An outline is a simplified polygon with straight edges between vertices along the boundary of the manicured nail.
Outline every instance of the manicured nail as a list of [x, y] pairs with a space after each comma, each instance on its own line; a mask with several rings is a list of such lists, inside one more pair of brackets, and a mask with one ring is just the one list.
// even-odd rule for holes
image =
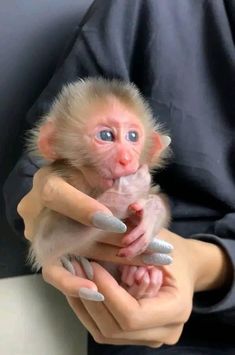
[[79, 297], [86, 300], [96, 301], [97, 302], [104, 301], [104, 296], [100, 293], [89, 288], [81, 287], [79, 290]]
[[163, 240], [159, 239], [153, 239], [149, 244], [147, 248], [148, 251], [157, 252], [166, 254], [171, 253], [174, 248], [173, 245]]
[[94, 227], [107, 231], [112, 232], [121, 233], [125, 233], [127, 229], [126, 225], [121, 221], [117, 218], [112, 215], [102, 212], [96, 212], [92, 217], [92, 223]]
[[60, 258], [62, 264], [64, 268], [74, 275], [76, 275], [76, 272], [74, 268], [72, 263], [71, 262], [67, 257], [63, 256], [62, 255], [61, 260]]
[[82, 267], [84, 272], [89, 280], [93, 280], [94, 276], [94, 274], [92, 266], [88, 259], [85, 258], [81, 256], [75, 256], [75, 259], [80, 263]]
[[162, 138], [161, 138], [165, 147], [165, 148], [169, 146], [171, 143], [171, 138], [170, 137], [165, 135], [166, 136], [162, 136]]
[[148, 255], [143, 255], [142, 258], [143, 262], [148, 265], [167, 265], [171, 264], [173, 260], [171, 256], [164, 254], [154, 253], [156, 254]]

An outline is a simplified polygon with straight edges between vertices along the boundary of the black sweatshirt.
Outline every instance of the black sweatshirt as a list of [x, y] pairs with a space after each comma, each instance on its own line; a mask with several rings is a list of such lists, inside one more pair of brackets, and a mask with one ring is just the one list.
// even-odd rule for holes
[[[120, 78], [135, 83], [149, 102], [157, 118], [171, 134], [173, 154], [170, 163], [166, 169], [156, 176], [156, 180], [170, 198], [173, 218], [171, 229], [185, 238], [200, 232], [202, 240], [221, 245], [226, 251], [235, 266], [235, 156], [235, 116], [235, 0], [96, 0], [78, 29], [73, 44], [56, 71], [54, 76], [27, 116], [28, 122], [32, 125], [48, 110], [55, 96], [64, 84], [88, 76], [100, 76]], [[195, 309], [186, 331], [194, 332], [195, 337], [208, 337], [222, 337], [228, 336], [229, 327], [235, 324], [235, 282], [228, 290], [206, 293], [195, 297]], [[22, 230], [22, 222], [16, 212], [16, 206], [20, 199], [30, 188], [33, 174], [38, 167], [25, 155], [18, 163], [5, 184], [5, 194], [8, 217], [15, 229]], [[208, 327], [206, 332], [201, 328]], [[212, 332], [211, 324], [215, 325]]]

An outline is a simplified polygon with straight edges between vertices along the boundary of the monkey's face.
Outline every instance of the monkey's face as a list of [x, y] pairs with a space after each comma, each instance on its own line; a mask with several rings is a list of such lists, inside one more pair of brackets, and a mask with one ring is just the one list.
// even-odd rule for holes
[[145, 136], [144, 133], [144, 128], [139, 120], [134, 113], [116, 101], [112, 101], [108, 106], [100, 105], [90, 112], [88, 122], [85, 128], [85, 138], [90, 157], [89, 162], [92, 166], [86, 166], [81, 169], [91, 184], [101, 185], [105, 188], [112, 186], [114, 180], [122, 176], [126, 176], [136, 172], [140, 165], [140, 157], [143, 149]]

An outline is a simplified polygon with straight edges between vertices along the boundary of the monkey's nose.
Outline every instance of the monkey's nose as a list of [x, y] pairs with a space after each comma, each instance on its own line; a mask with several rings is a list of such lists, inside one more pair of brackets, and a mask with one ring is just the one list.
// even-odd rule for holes
[[122, 155], [120, 158], [119, 156], [118, 163], [123, 166], [126, 166], [131, 162], [131, 158], [129, 154], [124, 154], [126, 155]]

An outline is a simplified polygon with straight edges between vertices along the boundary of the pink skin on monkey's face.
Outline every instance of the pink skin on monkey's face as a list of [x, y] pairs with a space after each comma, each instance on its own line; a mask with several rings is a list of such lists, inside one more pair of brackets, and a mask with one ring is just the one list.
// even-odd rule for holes
[[138, 170], [139, 166], [140, 155], [142, 151], [144, 143], [144, 129], [139, 120], [134, 113], [115, 101], [109, 105], [93, 113], [86, 128], [87, 133], [86, 136], [91, 151], [95, 158], [95, 165], [98, 176], [94, 177], [94, 167], [91, 172], [93, 176], [89, 176], [89, 168], [82, 169], [91, 184], [97, 186], [98, 184], [97, 177], [99, 181], [99, 184], [104, 188], [108, 188], [112, 186], [114, 180], [122, 176], [133, 174]]

